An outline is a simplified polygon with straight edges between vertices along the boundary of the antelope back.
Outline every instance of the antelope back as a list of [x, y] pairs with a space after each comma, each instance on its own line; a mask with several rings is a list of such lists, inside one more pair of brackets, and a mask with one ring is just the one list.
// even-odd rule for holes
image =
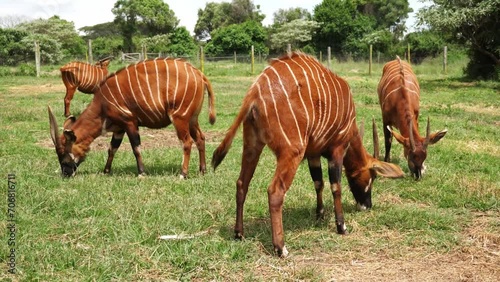
[[114, 120], [137, 118], [139, 125], [151, 128], [160, 128], [168, 125], [174, 118], [184, 118], [188, 120], [198, 116], [202, 106], [205, 87], [205, 78], [203, 74], [189, 63], [179, 59], [161, 58], [162, 59], [146, 60], [126, 67], [109, 76], [96, 93], [102, 101], [104, 112]]
[[402, 129], [400, 123], [404, 122], [406, 127], [409, 122], [409, 117], [417, 121], [419, 108], [420, 90], [418, 81], [410, 65], [406, 61], [402, 61], [398, 58], [385, 64], [382, 76], [378, 86], [378, 92], [380, 105], [385, 119], [392, 121], [391, 124], [399, 129]]
[[101, 65], [92, 65], [87, 63], [81, 62], [72, 62], [67, 64], [60, 68], [62, 79], [66, 87], [70, 87], [77, 88], [81, 91], [85, 93], [92, 93], [106, 77], [108, 74], [107, 63], [101, 67]]
[[253, 96], [254, 111], [259, 115], [264, 117], [260, 124], [270, 136], [266, 136], [266, 142], [271, 148], [276, 147], [280, 144], [285, 144], [289, 146], [299, 146], [306, 149], [305, 155], [317, 155], [322, 153], [325, 148], [350, 139], [352, 126], [355, 121], [355, 110], [349, 86], [344, 80], [333, 73], [312, 57], [301, 53], [293, 53], [273, 60], [257, 79], [249, 90], [249, 95]]

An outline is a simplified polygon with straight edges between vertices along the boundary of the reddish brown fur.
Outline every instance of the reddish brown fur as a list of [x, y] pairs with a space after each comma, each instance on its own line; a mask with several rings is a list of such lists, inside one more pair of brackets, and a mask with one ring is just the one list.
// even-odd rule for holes
[[[384, 161], [390, 162], [390, 152], [393, 135], [404, 147], [404, 154], [408, 161], [409, 168], [414, 175], [416, 179], [420, 179], [422, 175], [424, 168], [423, 164], [427, 155], [427, 145], [436, 143], [446, 134], [446, 130], [431, 134], [429, 134], [429, 121], [427, 124], [427, 132], [426, 137], [420, 136], [418, 123], [420, 90], [417, 78], [413, 72], [410, 65], [406, 62], [397, 57], [397, 59], [389, 62], [384, 66], [382, 76], [378, 86], [378, 90], [379, 100], [382, 112], [384, 134], [386, 151]], [[399, 133], [391, 130], [392, 126], [398, 129]]]
[[82, 62], [71, 62], [65, 65], [60, 68], [61, 76], [66, 89], [66, 94], [64, 99], [65, 113], [66, 118], [70, 115], [70, 103], [77, 89], [82, 92], [88, 94], [92, 94], [94, 91], [105, 78], [108, 74], [108, 70], [107, 68], [110, 62], [111, 58], [106, 58], [99, 61], [94, 65]]
[[184, 153], [181, 174], [182, 178], [187, 176], [191, 147], [194, 141], [197, 146], [200, 157], [200, 171], [205, 173], [205, 138], [198, 124], [198, 118], [203, 102], [205, 87], [207, 88], [209, 97], [209, 119], [212, 125], [215, 121], [214, 95], [210, 82], [201, 72], [185, 61], [174, 59], [154, 59], [140, 62], [129, 66], [109, 76], [95, 92], [92, 102], [77, 120], [69, 119], [64, 125], [65, 130], [63, 135], [57, 139], [57, 127], [54, 117], [51, 117], [51, 132], [63, 171], [65, 173], [63, 165], [76, 167], [71, 169], [66, 168], [67, 174], [73, 175], [77, 165], [84, 159], [91, 143], [104, 132], [109, 131], [114, 132], [104, 173], [110, 173], [113, 156], [120, 145], [124, 133], [128, 134], [137, 162], [139, 176], [145, 172], [139, 148], [140, 142], [138, 127], [161, 128], [173, 123], [179, 139], [183, 142]]
[[282, 221], [282, 211], [285, 195], [291, 184], [300, 162], [307, 158], [317, 194], [317, 215], [322, 218], [323, 212], [322, 192], [324, 187], [321, 171], [320, 156], [328, 159], [331, 188], [334, 198], [334, 206], [337, 230], [341, 235], [346, 232], [342, 210], [340, 178], [342, 165], [344, 165], [351, 189], [358, 204], [367, 208], [371, 208], [371, 188], [374, 177], [378, 174], [390, 177], [402, 177], [402, 170], [394, 165], [378, 161], [365, 151], [355, 122], [355, 110], [350, 89], [346, 81], [335, 75], [312, 57], [299, 53], [293, 53], [272, 61], [269, 67], [265, 69], [248, 91], [240, 111], [225, 138], [213, 154], [212, 165], [216, 168], [226, 155], [239, 126], [243, 122], [243, 149], [242, 164], [237, 185], [237, 212], [235, 228], [235, 237], [243, 238], [243, 207], [249, 184], [264, 146], [267, 145], [276, 155], [277, 165], [274, 177], [268, 189], [269, 208], [271, 216], [273, 245], [278, 255], [286, 255]]

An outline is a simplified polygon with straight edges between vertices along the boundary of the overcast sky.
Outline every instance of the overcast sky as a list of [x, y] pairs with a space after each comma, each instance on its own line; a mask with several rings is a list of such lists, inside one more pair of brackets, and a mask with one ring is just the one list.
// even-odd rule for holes
[[[65, 20], [74, 22], [76, 29], [86, 26], [90, 26], [111, 21], [115, 18], [111, 11], [116, 0], [0, 0], [0, 17], [9, 16], [24, 16], [31, 19], [46, 18], [56, 15]], [[174, 12], [176, 16], [180, 21], [179, 26], [185, 26], [192, 34], [197, 20], [197, 11], [204, 8], [207, 2], [231, 2], [231, 0], [164, 0]], [[262, 23], [269, 26], [273, 20], [273, 13], [280, 9], [285, 9], [299, 7], [307, 9], [312, 13], [315, 6], [321, 3], [323, 0], [253, 0], [254, 5], [260, 5], [260, 11], [267, 16]], [[410, 6], [416, 10], [423, 5], [417, 0], [410, 0]]]

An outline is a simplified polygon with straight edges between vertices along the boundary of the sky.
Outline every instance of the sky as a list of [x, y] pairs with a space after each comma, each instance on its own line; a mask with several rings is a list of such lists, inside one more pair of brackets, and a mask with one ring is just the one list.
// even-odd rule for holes
[[[74, 22], [76, 29], [86, 26], [90, 26], [111, 21], [115, 18], [111, 11], [116, 0], [8, 0], [0, 0], [0, 17], [11, 16], [22, 16], [30, 19], [47, 18], [56, 15], [65, 20]], [[185, 26], [192, 34], [197, 20], [197, 15], [198, 9], [203, 9], [207, 2], [231, 2], [231, 0], [164, 0], [174, 12], [176, 16], [180, 21], [179, 26]], [[255, 5], [260, 5], [260, 11], [267, 16], [262, 23], [266, 26], [272, 24], [273, 20], [273, 13], [280, 9], [296, 8], [297, 7], [304, 8], [312, 13], [315, 6], [321, 3], [323, 0], [252, 0]], [[410, 0], [410, 7], [416, 10], [423, 5], [419, 0]], [[414, 20], [410, 18], [408, 25], [410, 29]]]

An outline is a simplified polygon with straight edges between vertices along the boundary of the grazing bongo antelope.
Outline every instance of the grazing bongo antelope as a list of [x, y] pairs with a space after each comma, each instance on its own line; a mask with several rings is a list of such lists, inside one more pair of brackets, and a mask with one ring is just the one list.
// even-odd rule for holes
[[94, 65], [82, 62], [71, 62], [61, 67], [60, 70], [63, 82], [66, 88], [66, 94], [64, 100], [65, 112], [64, 114], [67, 118], [70, 114], [70, 103], [73, 98], [74, 94], [77, 89], [82, 92], [88, 94], [92, 94], [99, 85], [106, 77], [109, 73], [107, 68], [110, 62], [111, 58], [109, 57], [99, 61]]
[[[384, 67], [382, 76], [378, 86], [378, 91], [379, 101], [382, 112], [385, 146], [385, 161], [390, 163], [390, 154], [392, 139], [392, 135], [404, 148], [404, 155], [408, 162], [409, 169], [414, 176], [416, 180], [420, 180], [425, 169], [424, 162], [426, 158], [428, 145], [436, 143], [444, 137], [448, 130], [442, 130], [438, 132], [430, 134], [430, 122], [428, 118], [425, 138], [420, 136], [418, 123], [419, 109], [420, 88], [416, 76], [413, 72], [410, 65], [406, 62], [397, 57], [397, 59], [386, 63]], [[395, 132], [392, 127], [398, 128], [399, 133]]]
[[300, 53], [291, 53], [273, 61], [260, 75], [247, 92], [240, 110], [223, 141], [214, 152], [212, 162], [214, 169], [221, 163], [228, 151], [239, 126], [243, 122], [243, 151], [240, 175], [237, 181], [235, 237], [239, 239], [243, 238], [243, 207], [250, 182], [265, 144], [273, 151], [277, 160], [277, 165], [273, 180], [268, 188], [268, 201], [272, 227], [272, 240], [275, 252], [280, 256], [286, 256], [288, 252], [285, 247], [282, 220], [282, 212], [285, 194], [289, 188], [300, 163], [305, 157], [308, 161], [309, 168], [317, 194], [317, 216], [321, 218], [324, 210], [322, 198], [323, 182], [320, 158], [325, 157], [328, 161], [328, 173], [333, 195], [337, 232], [341, 234], [347, 233], [341, 203], [341, 173], [343, 164], [349, 184], [356, 201], [361, 208], [370, 208], [372, 183], [377, 174], [388, 177], [403, 177], [403, 171], [396, 165], [379, 161], [366, 152], [355, 122], [356, 114], [350, 89], [346, 81], [331, 72], [311, 56]]
[[150, 128], [163, 128], [172, 123], [175, 127], [178, 138], [183, 142], [183, 156], [181, 174], [181, 178], [185, 178], [188, 173], [188, 167], [193, 139], [198, 149], [200, 161], [199, 172], [204, 173], [206, 169], [205, 154], [205, 138], [199, 126], [198, 117], [202, 107], [205, 87], [208, 91], [209, 101], [209, 122], [213, 125], [216, 117], [213, 92], [210, 82], [200, 71], [187, 62], [177, 59], [166, 59], [146, 60], [122, 69], [111, 75], [97, 88], [92, 101], [77, 120], [73, 117], [69, 117], [64, 124], [64, 133], [58, 138], [58, 128], [55, 118], [49, 106], [50, 133], [56, 149], [63, 176], [70, 176], [74, 175], [78, 166], [84, 159], [93, 140], [107, 131], [113, 132], [104, 173], [109, 173], [114, 156], [121, 143], [125, 132], [129, 138], [137, 163], [139, 176], [144, 174], [144, 167], [140, 151], [140, 138], [138, 127], [143, 126]]

